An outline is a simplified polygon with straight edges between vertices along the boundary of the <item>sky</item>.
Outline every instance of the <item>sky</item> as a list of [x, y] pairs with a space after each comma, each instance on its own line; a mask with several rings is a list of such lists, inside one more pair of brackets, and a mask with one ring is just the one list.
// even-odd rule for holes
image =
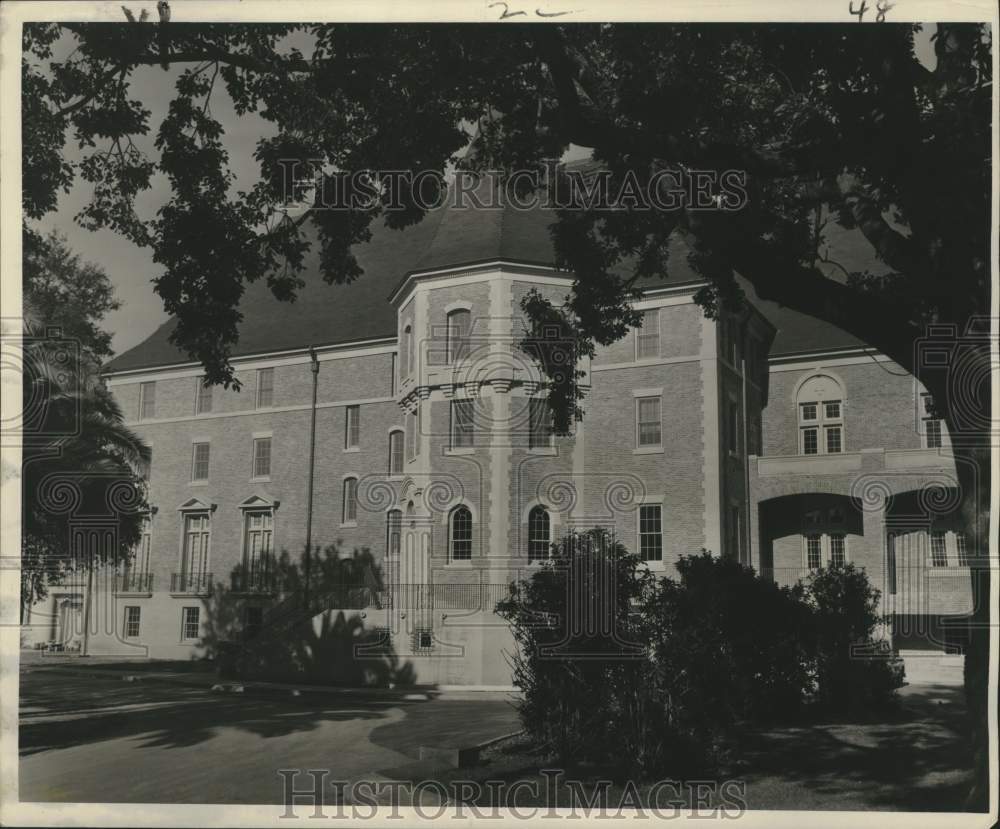
[[[44, 232], [54, 228], [65, 235], [71, 248], [85, 260], [100, 266], [107, 271], [122, 307], [108, 314], [102, 326], [112, 333], [112, 347], [116, 354], [133, 347], [154, 332], [168, 317], [152, 286], [160, 267], [153, 262], [150, 249], [137, 247], [111, 230], [89, 231], [77, 225], [73, 218], [88, 202], [92, 193], [91, 185], [78, 179], [68, 194], [60, 194], [58, 208], [36, 224]], [[237, 116], [223, 84], [218, 82], [212, 97], [211, 110], [225, 129], [231, 169], [236, 176], [235, 189], [248, 189], [258, 174], [252, 155], [257, 141], [274, 133], [274, 126], [253, 114]], [[155, 159], [155, 130], [169, 106], [181, 68], [162, 69], [156, 66], [136, 68], [132, 77], [132, 97], [141, 101], [152, 113], [150, 122], [153, 126], [150, 135], [136, 140], [135, 144]], [[152, 180], [152, 188], [140, 196], [137, 205], [139, 216], [151, 217], [170, 195], [166, 177], [158, 174]], [[931, 23], [918, 37], [916, 48], [918, 58], [930, 69], [934, 69], [935, 59], [930, 38], [936, 27]], [[70, 38], [56, 43], [55, 56], [64, 57], [72, 47]], [[70, 161], [80, 161], [82, 154], [71, 140], [65, 146]]]

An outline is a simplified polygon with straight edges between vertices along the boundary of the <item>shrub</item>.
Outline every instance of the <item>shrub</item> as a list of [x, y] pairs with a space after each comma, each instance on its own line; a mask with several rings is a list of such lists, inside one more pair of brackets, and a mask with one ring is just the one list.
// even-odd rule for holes
[[805, 586], [805, 597], [813, 610], [815, 628], [818, 699], [821, 704], [836, 712], [863, 712], [885, 706], [895, 700], [895, 690], [903, 684], [902, 660], [892, 654], [888, 641], [877, 637], [877, 628], [886, 621], [877, 613], [881, 592], [872, 586], [866, 572], [848, 563], [821, 569], [811, 575]]
[[552, 556], [529, 580], [512, 585], [512, 595], [498, 604], [497, 613], [510, 622], [519, 648], [512, 658], [515, 684], [524, 692], [518, 708], [524, 727], [537, 741], [549, 745], [564, 766], [576, 761], [601, 761], [615, 757], [621, 770], [636, 773], [649, 772], [663, 764], [666, 720], [661, 702], [651, 685], [648, 622], [635, 608], [645, 603], [645, 594], [654, 587], [653, 577], [605, 530], [569, 535], [553, 547]]
[[741, 721], [762, 721], [783, 718], [801, 709], [813, 690], [811, 614], [801, 595], [801, 588], [783, 588], [758, 577], [753, 570], [733, 560], [704, 553], [680, 558], [677, 567], [681, 581], [662, 580], [645, 610], [654, 626], [654, 656], [661, 686], [668, 690], [675, 722], [704, 745]]

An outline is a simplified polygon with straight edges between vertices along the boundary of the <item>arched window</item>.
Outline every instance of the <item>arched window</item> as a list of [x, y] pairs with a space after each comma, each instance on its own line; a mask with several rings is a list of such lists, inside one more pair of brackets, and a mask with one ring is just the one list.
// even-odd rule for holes
[[343, 489], [343, 500], [342, 523], [356, 522], [357, 518], [357, 478], [349, 477], [344, 480]]
[[457, 363], [468, 355], [468, 339], [471, 318], [470, 313], [467, 309], [456, 309], [447, 314], [447, 340], [448, 358], [450, 363]]
[[551, 537], [550, 524], [550, 517], [548, 512], [542, 505], [537, 505], [530, 511], [528, 519], [528, 548], [529, 560], [534, 561], [548, 559], [550, 552]]
[[402, 515], [401, 511], [397, 509], [392, 509], [387, 514], [387, 526], [386, 549], [389, 558], [398, 558], [400, 551], [401, 541]]
[[798, 390], [796, 402], [797, 409], [799, 454], [806, 455], [843, 453], [845, 444], [843, 412], [844, 406], [844, 390], [840, 383], [830, 375], [820, 374], [809, 378]]
[[464, 506], [458, 506], [452, 511], [450, 523], [451, 527], [450, 538], [451, 560], [469, 560], [472, 556], [472, 516], [470, 510]]
[[403, 472], [404, 454], [403, 432], [399, 430], [395, 430], [389, 433], [389, 475], [401, 475]]

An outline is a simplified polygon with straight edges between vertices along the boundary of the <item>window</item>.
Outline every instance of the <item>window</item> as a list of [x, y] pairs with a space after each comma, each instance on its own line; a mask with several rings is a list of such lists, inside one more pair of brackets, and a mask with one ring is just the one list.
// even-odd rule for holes
[[550, 534], [550, 517], [548, 512], [543, 506], [537, 505], [530, 511], [528, 519], [528, 556], [531, 561], [543, 560], [549, 558], [551, 541]]
[[421, 651], [433, 650], [433, 635], [431, 630], [425, 629], [416, 629], [413, 635], [413, 648], [414, 652]]
[[816, 570], [822, 568], [822, 550], [821, 535], [817, 534], [811, 534], [806, 537], [806, 549], [807, 567], [811, 570]]
[[124, 629], [123, 633], [125, 638], [137, 638], [140, 634], [140, 624], [141, 608], [138, 606], [126, 606], [124, 609]]
[[416, 412], [407, 412], [405, 424], [406, 428], [406, 449], [407, 459], [411, 461], [417, 457]]
[[391, 371], [390, 384], [391, 394], [395, 396], [397, 389], [398, 353], [394, 352], [391, 355], [390, 373]]
[[389, 557], [398, 558], [400, 553], [401, 545], [402, 515], [399, 509], [392, 509], [387, 514], [387, 533], [386, 546]]
[[964, 532], [958, 531], [955, 535], [956, 548], [959, 566], [965, 567], [970, 566], [970, 562], [967, 544], [967, 538]]
[[659, 309], [650, 309], [642, 312], [641, 320], [636, 332], [636, 360], [655, 358], [660, 356], [659, 313]]
[[411, 325], [405, 326], [401, 347], [403, 364], [405, 368], [405, 376], [410, 377], [413, 372], [413, 338]]
[[470, 560], [472, 556], [472, 516], [470, 510], [464, 506], [459, 506], [453, 510], [450, 524], [451, 534], [451, 557], [452, 561]]
[[352, 477], [344, 479], [343, 492], [343, 500], [342, 523], [349, 523], [356, 522], [357, 518], [357, 479]]
[[261, 632], [263, 625], [263, 608], [259, 606], [249, 606], [244, 609], [244, 638], [249, 640], [254, 638]]
[[474, 442], [473, 401], [468, 399], [451, 401], [451, 448], [473, 447]]
[[262, 438], [255, 438], [253, 441], [253, 478], [269, 478], [271, 471], [271, 446], [272, 440], [269, 436]]
[[889, 591], [890, 595], [894, 595], [897, 593], [896, 572], [897, 557], [896, 552], [897, 533], [893, 532], [889, 532], [886, 537], [887, 571]]
[[661, 445], [661, 430], [660, 397], [641, 397], [636, 399], [637, 435], [637, 447], [657, 447]]
[[396, 430], [389, 433], [389, 467], [388, 471], [390, 475], [401, 475], [403, 471], [404, 457], [403, 452], [404, 432]]
[[844, 534], [832, 534], [830, 537], [830, 562], [831, 566], [836, 566], [846, 564], [846, 538]]
[[244, 518], [244, 566], [250, 584], [253, 585], [256, 578], [262, 574], [272, 550], [273, 524], [273, 511], [269, 510], [246, 510]]
[[355, 449], [359, 447], [360, 427], [360, 407], [356, 405], [346, 407], [345, 434], [345, 438], [344, 449]]
[[256, 408], [267, 408], [273, 406], [274, 374], [274, 368], [265, 368], [257, 370], [257, 379]]
[[182, 640], [195, 640], [199, 638], [200, 620], [200, 607], [184, 607], [182, 610]]
[[469, 346], [468, 337], [470, 329], [470, 312], [465, 309], [456, 309], [447, 314], [447, 344], [448, 362], [457, 363], [468, 355]]
[[742, 514], [739, 505], [730, 505], [728, 530], [729, 534], [729, 554], [738, 560], [742, 561], [743, 552], [742, 537]]
[[185, 515], [185, 531], [182, 570], [183, 575], [190, 579], [199, 580], [208, 574], [210, 546], [210, 519], [208, 513], [193, 513]]
[[144, 382], [140, 384], [139, 420], [143, 420], [150, 419], [155, 417], [156, 389], [156, 385], [154, 381], [149, 382]]
[[815, 375], [802, 384], [798, 392], [797, 408], [799, 431], [799, 452], [804, 455], [827, 454], [838, 454], [844, 452], [843, 397], [843, 389], [840, 383], [829, 375]]
[[646, 561], [659, 561], [663, 559], [662, 548], [662, 531], [661, 508], [660, 504], [640, 505], [639, 512], [639, 558]]
[[134, 557], [131, 563], [131, 568], [135, 573], [144, 574], [149, 572], [149, 568], [151, 544], [151, 516], [147, 513], [142, 519], [141, 532], [139, 540], [135, 550]]
[[550, 445], [551, 427], [551, 418], [547, 400], [543, 398], [529, 398], [529, 448], [535, 448], [546, 447]]
[[940, 448], [942, 445], [942, 420], [934, 416], [935, 412], [931, 395], [924, 393], [921, 396], [923, 419], [922, 417], [924, 442], [926, 448]]
[[209, 477], [210, 455], [210, 444], [206, 442], [193, 443], [192, 464], [192, 475], [191, 480], [196, 482], [207, 481]]
[[932, 562], [932, 566], [937, 567], [947, 567], [947, 556], [945, 542], [945, 533], [942, 531], [932, 531], [930, 534], [930, 545]]
[[732, 454], [739, 454], [739, 409], [735, 401], [731, 401], [727, 408], [727, 449]]
[[204, 377], [196, 378], [196, 389], [195, 414], [208, 413], [212, 411], [213, 393], [212, 385], [206, 385], [206, 381]]

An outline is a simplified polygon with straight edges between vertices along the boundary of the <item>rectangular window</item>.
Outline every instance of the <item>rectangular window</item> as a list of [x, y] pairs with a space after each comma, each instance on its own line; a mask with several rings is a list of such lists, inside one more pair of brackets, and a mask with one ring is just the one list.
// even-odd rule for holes
[[451, 401], [451, 448], [472, 447], [474, 443], [473, 401], [467, 399]]
[[543, 398], [529, 398], [529, 448], [549, 447], [551, 434], [550, 421], [550, 414], [547, 400]]
[[208, 575], [210, 547], [210, 519], [208, 513], [194, 513], [185, 516], [185, 528], [184, 547], [182, 563], [182, 579], [185, 583], [185, 589], [198, 586]]
[[831, 565], [842, 565], [846, 563], [846, 546], [845, 535], [841, 534], [834, 534], [830, 536], [830, 559]]
[[937, 419], [926, 419], [924, 422], [924, 428], [925, 444], [926, 448], [940, 448], [942, 445], [942, 438], [941, 421]]
[[637, 435], [637, 447], [656, 447], [661, 445], [661, 428], [660, 397], [641, 397], [636, 399]]
[[253, 478], [266, 478], [270, 476], [271, 470], [271, 444], [272, 440], [269, 436], [265, 438], [255, 438], [253, 441]]
[[656, 358], [660, 356], [659, 313], [658, 309], [650, 309], [642, 312], [641, 320], [636, 332], [636, 360]]
[[804, 403], [800, 405], [800, 419], [803, 421], [815, 421], [817, 418], [817, 404], [813, 402], [811, 403]]
[[818, 431], [814, 428], [810, 428], [801, 430], [802, 438], [802, 453], [806, 455], [813, 455], [818, 453]]
[[250, 586], [255, 585], [264, 571], [267, 560], [271, 553], [273, 532], [273, 512], [269, 510], [248, 510], [245, 515], [244, 565]]
[[970, 561], [968, 553], [967, 538], [964, 532], [956, 532], [955, 536], [957, 556], [959, 566], [966, 567], [970, 565]]
[[403, 432], [397, 431], [392, 431], [389, 436], [389, 475], [401, 475], [403, 472], [404, 456], [403, 437], [404, 438]]
[[155, 417], [156, 403], [156, 385], [154, 380], [150, 382], [144, 382], [140, 384], [140, 390], [139, 419], [142, 420], [150, 419]]
[[467, 356], [469, 350], [468, 339], [471, 323], [471, 315], [468, 310], [460, 309], [447, 314], [447, 341], [448, 359], [450, 363], [458, 363]]
[[821, 535], [817, 534], [811, 534], [806, 537], [806, 547], [807, 567], [811, 570], [818, 570], [822, 565], [822, 550]]
[[398, 354], [394, 351], [391, 355], [390, 373], [391, 371], [390, 384], [391, 394], [395, 395], [397, 391], [397, 372]]
[[406, 433], [405, 437], [406, 441], [406, 452], [408, 460], [413, 460], [417, 455], [416, 415], [414, 412], [407, 412], [405, 417]]
[[840, 419], [841, 415], [840, 410], [840, 401], [829, 401], [824, 403], [824, 417], [827, 419]]
[[727, 408], [727, 447], [729, 452], [735, 454], [739, 454], [739, 410], [735, 402], [731, 402]]
[[887, 547], [887, 556], [888, 584], [890, 596], [897, 594], [896, 573], [896, 543], [897, 535], [893, 532], [889, 532], [886, 537]]
[[728, 531], [729, 533], [729, 553], [738, 560], [742, 561], [743, 554], [742, 543], [742, 514], [739, 505], [731, 505], [730, 510]]
[[842, 453], [841, 431], [841, 427], [837, 426], [825, 427], [826, 445], [826, 452], [830, 454]]
[[213, 390], [211, 385], [206, 385], [204, 376], [196, 379], [196, 395], [195, 414], [208, 413], [212, 411], [213, 396]]
[[267, 408], [273, 406], [274, 372], [274, 368], [266, 368], [257, 370], [256, 408]]
[[182, 639], [186, 641], [195, 640], [199, 638], [200, 620], [200, 607], [184, 607], [182, 610]]
[[207, 481], [209, 477], [210, 453], [210, 444], [206, 442], [193, 444], [192, 476], [191, 481]]
[[138, 574], [145, 574], [149, 572], [149, 567], [151, 544], [151, 516], [148, 514], [143, 517], [139, 542], [136, 548], [134, 557], [131, 564], [132, 571]]
[[345, 449], [354, 449], [359, 447], [360, 433], [360, 407], [356, 405], [346, 407], [345, 436]]
[[930, 534], [930, 543], [932, 562], [933, 567], [947, 567], [947, 557], [945, 541], [945, 533], [942, 531], [932, 531]]
[[639, 543], [640, 559], [647, 561], [661, 561], [663, 557], [662, 542], [662, 528], [661, 505], [641, 505], [639, 509]]
[[343, 505], [342, 520], [344, 524], [357, 521], [357, 478], [348, 478], [344, 480], [343, 499]]
[[124, 618], [124, 638], [137, 638], [140, 634], [140, 624], [141, 608], [138, 606], [126, 606]]

